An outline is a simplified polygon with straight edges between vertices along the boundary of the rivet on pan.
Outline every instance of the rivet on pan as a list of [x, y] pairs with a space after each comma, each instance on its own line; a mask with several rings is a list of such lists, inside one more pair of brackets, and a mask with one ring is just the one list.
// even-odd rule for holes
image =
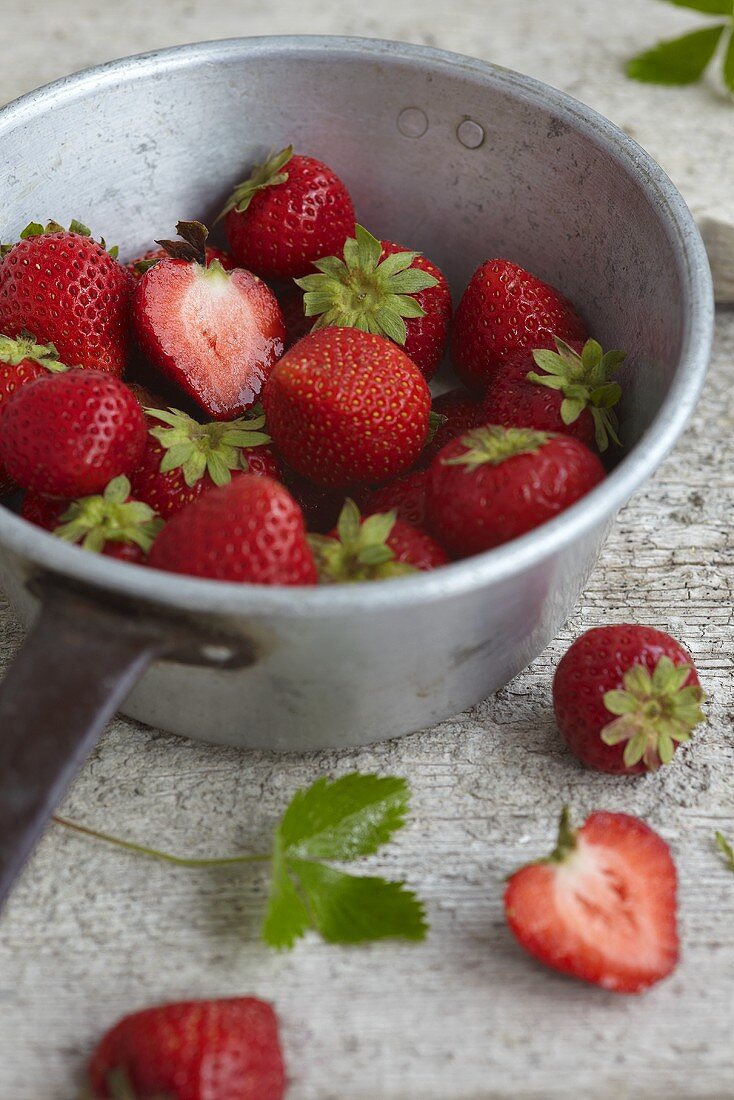
[[482, 145], [485, 139], [485, 132], [482, 126], [472, 120], [467, 118], [458, 125], [457, 130], [457, 136], [460, 142], [467, 148], [474, 149]]
[[424, 135], [427, 130], [429, 125], [427, 116], [422, 109], [415, 107], [407, 107], [400, 112], [397, 121], [398, 128], [404, 136], [412, 138], [418, 138]]

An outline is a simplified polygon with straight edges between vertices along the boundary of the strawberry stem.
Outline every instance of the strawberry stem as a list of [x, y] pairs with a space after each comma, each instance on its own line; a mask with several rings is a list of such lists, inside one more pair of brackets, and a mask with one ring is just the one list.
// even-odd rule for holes
[[233, 865], [270, 861], [271, 855], [245, 855], [215, 858], [195, 858], [179, 856], [119, 838], [55, 815], [51, 818], [55, 823], [69, 830], [100, 840], [118, 847], [168, 863], [191, 868], [198, 868]]

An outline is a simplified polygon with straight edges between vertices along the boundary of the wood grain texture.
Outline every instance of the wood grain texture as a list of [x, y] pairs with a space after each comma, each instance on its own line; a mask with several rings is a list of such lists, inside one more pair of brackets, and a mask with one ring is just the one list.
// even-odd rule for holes
[[[197, 995], [253, 993], [274, 1001], [282, 1021], [293, 1100], [481, 1100], [506, 1098], [734, 1098], [734, 880], [712, 846], [716, 827], [734, 837], [733, 727], [734, 465], [732, 458], [734, 313], [722, 313], [710, 379], [694, 422], [675, 454], [623, 512], [575, 614], [551, 647], [496, 697], [431, 731], [353, 753], [282, 757], [203, 747], [118, 719], [77, 781], [63, 811], [78, 820], [180, 852], [222, 854], [238, 849], [263, 850], [274, 821], [293, 790], [324, 773], [335, 775], [357, 768], [406, 775], [415, 793], [410, 824], [394, 845], [363, 865], [406, 880], [426, 899], [432, 930], [425, 945], [336, 950], [310, 937], [289, 954], [274, 954], [257, 941], [267, 884], [263, 870], [193, 872], [160, 866], [51, 828], [0, 921], [0, 1100], [69, 1100], [81, 1082], [84, 1060], [101, 1031], [121, 1014], [159, 1000]], [[604, 0], [463, 1], [458, 10], [433, 0], [394, 5], [326, 4], [232, 5], [124, 0], [114, 5], [10, 0], [3, 8], [4, 29], [14, 45], [0, 73], [0, 100], [62, 72], [116, 54], [189, 39], [239, 33], [335, 31], [417, 39], [488, 56], [562, 85], [626, 125], [665, 162], [698, 209], [732, 202], [734, 112], [709, 85], [683, 93], [631, 87], [618, 77], [619, 60], [654, 37], [695, 21], [691, 13], [637, 0], [619, 0], [612, 20]], [[503, 926], [501, 902], [504, 877], [520, 863], [547, 851], [563, 801], [580, 817], [596, 807], [639, 813], [671, 843], [679, 869], [684, 958], [674, 977], [641, 998], [621, 998], [554, 976], [523, 956]], [[615, 779], [582, 770], [561, 745], [550, 711], [550, 681], [556, 662], [571, 639], [588, 626], [626, 619], [669, 629], [690, 647], [708, 695], [708, 723], [657, 778]], [[0, 670], [11, 660], [21, 636], [10, 612], [0, 604]]]

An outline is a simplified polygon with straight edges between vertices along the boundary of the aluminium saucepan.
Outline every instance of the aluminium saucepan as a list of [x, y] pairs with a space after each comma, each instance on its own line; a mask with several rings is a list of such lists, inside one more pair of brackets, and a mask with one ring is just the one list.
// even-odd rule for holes
[[590, 329], [604, 345], [627, 349], [621, 419], [627, 449], [605, 483], [563, 515], [513, 544], [425, 575], [377, 584], [301, 589], [224, 584], [156, 572], [72, 548], [0, 507], [0, 582], [24, 623], [36, 622], [0, 692], [0, 901], [80, 763], [115, 710], [191, 738], [293, 751], [358, 745], [425, 727], [478, 701], [508, 681], [547, 644], [571, 611], [616, 512], [672, 448], [694, 406], [708, 366], [713, 312], [710, 274], [701, 239], [682, 198], [658, 166], [624, 133], [580, 103], [531, 79], [469, 58], [405, 44], [340, 38], [249, 38], [188, 46], [106, 64], [32, 93], [0, 112], [0, 238], [11, 241], [29, 220], [79, 218], [135, 255], [182, 218], [211, 219], [245, 168], [265, 152], [290, 144], [331, 163], [350, 188], [360, 220], [380, 235], [423, 250], [444, 268], [457, 296], [477, 264], [492, 255], [507, 255], [563, 289], [580, 307]]

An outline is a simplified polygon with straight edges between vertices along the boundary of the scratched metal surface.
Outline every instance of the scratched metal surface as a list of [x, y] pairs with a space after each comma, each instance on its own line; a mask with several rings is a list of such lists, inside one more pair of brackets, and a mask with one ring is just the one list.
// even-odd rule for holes
[[[573, 617], [551, 648], [495, 698], [435, 730], [361, 751], [287, 758], [193, 745], [122, 720], [115, 722], [73, 789], [64, 811], [72, 817], [178, 851], [221, 854], [241, 846], [259, 851], [278, 812], [294, 789], [320, 774], [359, 769], [406, 774], [414, 787], [414, 814], [396, 844], [364, 865], [407, 880], [426, 900], [433, 931], [423, 946], [380, 945], [347, 952], [308, 939], [291, 954], [274, 955], [257, 942], [266, 884], [263, 872], [190, 872], [162, 867], [50, 830], [0, 923], [0, 1100], [68, 1100], [80, 1083], [84, 1059], [103, 1028], [125, 1011], [168, 997], [250, 992], [273, 1000], [281, 1017], [291, 1080], [289, 1100], [453, 1100], [510, 1097], [734, 1097], [734, 878], [719, 861], [711, 843], [716, 827], [734, 836], [732, 640], [734, 581], [731, 363], [734, 359], [734, 313], [719, 316], [714, 364], [697, 416], [674, 456], [623, 512]], [[13, 44], [0, 74], [0, 100], [63, 72], [112, 56], [179, 41], [239, 33], [334, 31], [410, 38], [488, 56], [563, 86], [629, 127], [666, 165], [699, 211], [730, 200], [725, 163], [734, 113], [708, 88], [673, 95], [627, 85], [615, 76], [619, 58], [669, 27], [692, 23], [691, 14], [633, 0], [618, 3], [611, 26], [606, 3], [557, 0], [541, 5], [555, 32], [539, 33], [537, 2], [461, 3], [460, 12], [434, 2], [371, 6], [285, 3], [276, 8], [169, 2], [152, 7], [135, 0], [113, 6], [5, 2], [4, 30]], [[674, 977], [641, 999], [622, 999], [557, 978], [523, 958], [505, 931], [501, 914], [502, 878], [519, 863], [545, 851], [564, 799], [580, 814], [601, 806], [641, 814], [671, 842], [680, 869], [684, 958]], [[669, 629], [689, 644], [710, 697], [708, 724], [665, 774], [631, 782], [585, 772], [566, 754], [554, 729], [548, 701], [551, 670], [570, 639], [590, 624], [633, 618]], [[9, 611], [0, 604], [0, 669], [11, 659], [21, 635]]]

